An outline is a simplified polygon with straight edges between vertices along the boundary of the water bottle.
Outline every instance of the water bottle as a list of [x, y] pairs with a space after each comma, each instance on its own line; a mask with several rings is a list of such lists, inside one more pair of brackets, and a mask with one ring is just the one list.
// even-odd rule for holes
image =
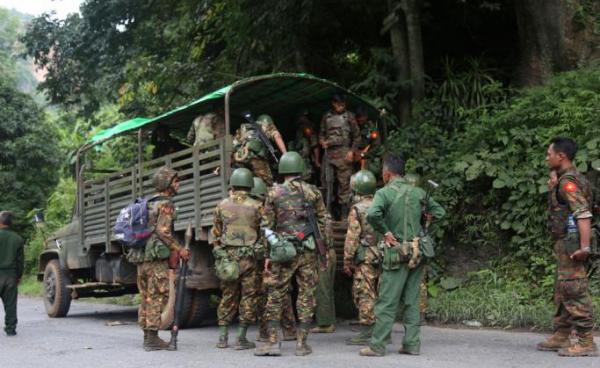
[[270, 245], [273, 246], [277, 245], [279, 242], [279, 238], [277, 234], [271, 230], [269, 229], [264, 229], [264, 233], [267, 240]]
[[571, 213], [568, 217], [568, 221], [567, 232], [571, 234], [572, 233], [577, 233], [578, 231], [578, 229], [573, 215]]

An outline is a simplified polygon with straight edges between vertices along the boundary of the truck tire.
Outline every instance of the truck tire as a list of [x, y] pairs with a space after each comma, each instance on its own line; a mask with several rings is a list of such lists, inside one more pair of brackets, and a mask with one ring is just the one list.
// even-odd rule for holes
[[64, 317], [67, 315], [71, 304], [71, 295], [67, 287], [71, 282], [69, 276], [60, 267], [58, 260], [50, 260], [45, 268], [43, 279], [44, 295], [44, 302], [46, 311], [49, 317], [55, 318]]
[[215, 308], [210, 306], [210, 298], [212, 294], [210, 291], [200, 290], [195, 290], [187, 289], [187, 293], [184, 304], [184, 316], [183, 327], [188, 328], [197, 327], [211, 323], [215, 320], [216, 312]]

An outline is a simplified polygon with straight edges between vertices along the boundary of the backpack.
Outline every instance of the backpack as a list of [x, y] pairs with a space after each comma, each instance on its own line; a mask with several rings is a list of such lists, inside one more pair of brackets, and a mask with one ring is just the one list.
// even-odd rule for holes
[[151, 199], [138, 198], [129, 204], [119, 212], [113, 230], [115, 238], [125, 247], [139, 249], [144, 248], [149, 238], [155, 230], [150, 227], [149, 220], [148, 202], [158, 198], [153, 196]]

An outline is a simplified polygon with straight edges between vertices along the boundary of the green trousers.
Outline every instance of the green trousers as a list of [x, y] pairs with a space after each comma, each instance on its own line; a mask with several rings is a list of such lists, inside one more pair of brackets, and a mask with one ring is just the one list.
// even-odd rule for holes
[[375, 324], [370, 344], [371, 349], [379, 353], [385, 353], [386, 339], [391, 333], [400, 301], [404, 300], [405, 306], [403, 318], [405, 333], [402, 344], [404, 349], [409, 350], [416, 350], [420, 349], [420, 320], [419, 303], [420, 285], [424, 268], [422, 263], [412, 270], [405, 264], [402, 264], [399, 269], [393, 270], [383, 270], [380, 281], [378, 298], [374, 308], [375, 320]]
[[316, 317], [316, 324], [319, 326], [327, 326], [335, 324], [336, 318], [334, 292], [334, 283], [336, 268], [336, 255], [334, 249], [329, 249], [329, 260], [327, 269], [323, 271], [319, 269], [319, 282], [315, 291], [316, 305], [315, 315]]
[[5, 313], [5, 332], [13, 332], [16, 330], [17, 320], [17, 296], [18, 292], [17, 283], [17, 277], [13, 274], [0, 272], [0, 298], [3, 304]]

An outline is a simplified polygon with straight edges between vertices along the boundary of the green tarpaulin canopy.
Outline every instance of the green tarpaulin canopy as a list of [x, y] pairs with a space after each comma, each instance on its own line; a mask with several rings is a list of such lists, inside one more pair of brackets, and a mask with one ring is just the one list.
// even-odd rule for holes
[[250, 111], [256, 116], [263, 113], [272, 115], [278, 127], [283, 133], [287, 130], [289, 135], [294, 129], [294, 118], [301, 109], [308, 109], [312, 115], [319, 118], [329, 108], [331, 97], [334, 93], [345, 93], [349, 108], [353, 109], [360, 105], [364, 105], [367, 109], [371, 118], [376, 119], [378, 113], [375, 107], [366, 100], [333, 82], [302, 73], [278, 73], [243, 79], [204, 96], [198, 99], [153, 118], [145, 118], [139, 117], [123, 122], [96, 134], [85, 145], [89, 147], [103, 142], [114, 136], [158, 124], [164, 124], [180, 130], [186, 129], [197, 115], [211, 111], [220, 106], [230, 115], [226, 117], [227, 124], [230, 131], [242, 122], [241, 112]]

